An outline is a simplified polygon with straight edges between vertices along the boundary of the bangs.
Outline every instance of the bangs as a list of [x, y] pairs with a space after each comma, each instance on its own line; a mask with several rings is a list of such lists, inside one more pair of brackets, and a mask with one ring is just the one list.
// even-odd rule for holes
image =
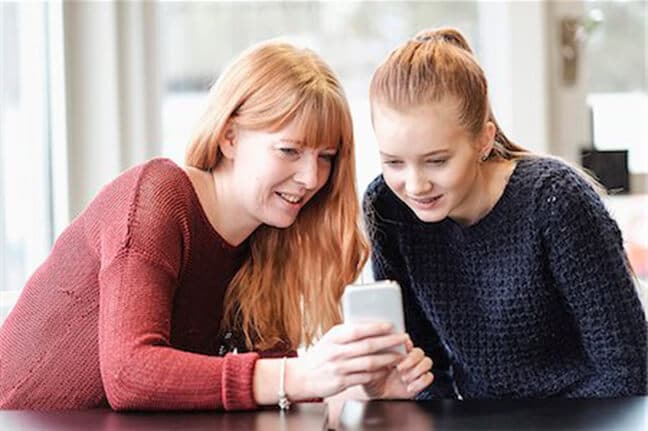
[[340, 96], [332, 92], [323, 92], [315, 90], [302, 93], [290, 111], [283, 115], [276, 124], [277, 131], [293, 121], [299, 137], [307, 148], [333, 148], [339, 151], [342, 150], [341, 145], [347, 140], [351, 127], [350, 120], [346, 114], [347, 108]]

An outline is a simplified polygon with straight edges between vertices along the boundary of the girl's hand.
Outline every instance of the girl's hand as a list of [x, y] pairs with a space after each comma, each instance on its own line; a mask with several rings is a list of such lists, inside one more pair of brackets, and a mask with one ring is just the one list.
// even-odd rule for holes
[[391, 334], [392, 326], [387, 323], [339, 324], [327, 332], [316, 345], [312, 347], [301, 357], [289, 359], [286, 371], [286, 388], [289, 398], [296, 399], [325, 398], [336, 394], [352, 386], [367, 384], [378, 378], [383, 378], [386, 369], [394, 369], [395, 365], [403, 360], [404, 355], [387, 349], [406, 343], [409, 337], [405, 334]]
[[370, 383], [364, 385], [365, 391], [370, 398], [405, 399], [413, 398], [433, 381], [433, 375], [430, 371], [432, 366], [432, 360], [426, 356], [422, 349], [418, 348], [414, 348], [412, 341], [408, 338], [406, 344], [407, 355], [395, 368], [383, 370], [383, 375], [375, 379]]

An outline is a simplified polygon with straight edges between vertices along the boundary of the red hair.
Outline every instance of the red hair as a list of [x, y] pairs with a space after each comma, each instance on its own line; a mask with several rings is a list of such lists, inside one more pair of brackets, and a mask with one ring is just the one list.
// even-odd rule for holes
[[370, 94], [372, 109], [375, 103], [384, 103], [396, 109], [403, 109], [438, 102], [450, 96], [459, 102], [459, 123], [475, 137], [481, 132], [487, 121], [492, 122], [496, 128], [495, 142], [489, 157], [497, 157], [509, 160], [519, 158], [529, 154], [527, 150], [509, 140], [500, 128], [493, 115], [488, 98], [488, 87], [484, 72], [474, 57], [471, 49], [465, 38], [458, 30], [450, 28], [422, 31], [391, 53], [375, 72], [371, 81]]
[[228, 67], [210, 91], [208, 108], [187, 151], [186, 164], [207, 171], [217, 165], [221, 157], [219, 142], [228, 121], [247, 129], [277, 131], [294, 120], [299, 126], [308, 147], [336, 147], [338, 150], [328, 182], [302, 210], [294, 224], [284, 230], [262, 225], [250, 237], [250, 255], [231, 282], [225, 300], [225, 328], [239, 327], [243, 330], [248, 347], [263, 349], [287, 342], [293, 349], [303, 343], [312, 344], [317, 337], [340, 321], [339, 302], [345, 286], [356, 280], [368, 256], [368, 246], [359, 224], [360, 216], [359, 202], [355, 185], [355, 157], [351, 115], [341, 84], [330, 68], [312, 51], [273, 41], [255, 46], [245, 52]]

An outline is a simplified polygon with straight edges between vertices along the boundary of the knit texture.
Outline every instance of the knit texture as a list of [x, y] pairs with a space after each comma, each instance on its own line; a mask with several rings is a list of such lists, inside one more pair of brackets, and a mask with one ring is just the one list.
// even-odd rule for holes
[[90, 205], [58, 238], [50, 255], [28, 281], [16, 305], [0, 329], [0, 408], [21, 409], [75, 409], [109, 405], [118, 410], [252, 409], [256, 407], [252, 392], [254, 366], [259, 354], [254, 352], [217, 356], [225, 341], [220, 327], [226, 288], [247, 255], [247, 244], [232, 248], [211, 226], [186, 173], [168, 159], [155, 159], [127, 171], [103, 189]]
[[447, 218], [439, 223], [424, 223], [387, 187], [382, 176], [373, 181], [365, 194], [364, 207], [373, 248], [372, 261], [375, 279], [396, 279], [403, 288], [406, 324], [415, 344], [421, 346], [434, 361], [435, 381], [418, 398], [460, 397], [464, 398], [573, 397], [612, 397], [645, 394], [647, 390], [647, 324], [632, 278], [627, 269], [620, 231], [591, 185], [566, 163], [550, 158], [530, 157], [519, 161], [501, 197], [489, 214], [472, 226], [465, 227]]

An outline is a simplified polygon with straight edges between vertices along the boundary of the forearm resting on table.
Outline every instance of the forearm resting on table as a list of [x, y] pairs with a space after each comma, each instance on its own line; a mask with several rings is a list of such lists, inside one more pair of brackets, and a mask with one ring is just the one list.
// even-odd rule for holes
[[[259, 359], [256, 363], [254, 372], [253, 383], [253, 394], [255, 402], [259, 405], [270, 405], [278, 403], [278, 396], [279, 388], [281, 359]], [[285, 379], [285, 389], [288, 400], [295, 401], [318, 398], [320, 394], [312, 393], [308, 389], [310, 386], [307, 376], [302, 376], [299, 367], [299, 358], [290, 358], [286, 360]], [[338, 403], [341, 405], [343, 401], [352, 399], [359, 400], [368, 400], [369, 398], [360, 384], [349, 388], [333, 396], [324, 399], [330, 406]]]

